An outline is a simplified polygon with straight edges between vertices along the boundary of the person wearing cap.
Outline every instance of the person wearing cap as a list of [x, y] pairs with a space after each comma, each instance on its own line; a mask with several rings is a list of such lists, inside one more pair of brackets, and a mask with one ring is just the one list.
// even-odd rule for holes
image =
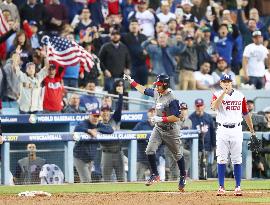
[[[164, 152], [166, 164], [166, 172], [167, 170], [168, 181], [172, 181], [177, 180], [179, 176], [178, 175], [179, 170], [171, 152], [169, 150], [167, 146], [164, 147]], [[180, 130], [187, 130], [192, 129], [192, 122], [189, 118], [188, 110], [188, 106], [185, 102], [181, 102], [180, 105], [180, 112], [181, 110], [180, 120], [178, 123]], [[185, 160], [185, 167], [187, 176], [188, 176], [190, 165], [190, 141], [186, 139], [182, 139], [183, 147], [183, 153]]]
[[226, 74], [231, 75], [233, 82], [233, 86], [236, 87], [236, 76], [234, 72], [228, 67], [228, 63], [226, 61], [223, 57], [218, 57], [217, 60], [217, 67], [212, 73], [212, 75], [214, 83], [213, 87], [216, 89], [221, 89], [220, 84], [220, 79], [223, 74]]
[[91, 182], [92, 167], [93, 167], [96, 157], [97, 153], [97, 149], [99, 145], [99, 141], [92, 141], [90, 140], [86, 141], [78, 140], [76, 136], [76, 132], [81, 132], [85, 133], [89, 135], [89, 137], [94, 139], [97, 138], [98, 133], [108, 134], [112, 134], [114, 131], [112, 127], [108, 124], [103, 124], [105, 123], [100, 122], [100, 110], [98, 109], [94, 109], [89, 112], [89, 118], [81, 122], [75, 127], [74, 132], [74, 138], [76, 141], [73, 151], [74, 160], [74, 164], [79, 175], [81, 184], [82, 183], [87, 183]]
[[148, 78], [148, 70], [146, 64], [146, 56], [143, 52], [142, 46], [141, 45], [147, 38], [145, 35], [140, 32], [140, 28], [138, 20], [135, 18], [129, 20], [129, 32], [123, 35], [121, 39], [121, 40], [127, 47], [129, 51], [131, 59], [131, 74], [134, 79], [138, 82], [143, 85], [147, 84]]
[[270, 65], [269, 51], [268, 50], [263, 44], [263, 39], [261, 31], [257, 30], [252, 33], [252, 37], [253, 43], [247, 45], [244, 49], [242, 65], [243, 65], [243, 76], [245, 81], [251, 85], [254, 85], [256, 89], [260, 89], [264, 88], [265, 79], [264, 78], [265, 73], [266, 61], [268, 66]]
[[195, 90], [196, 88], [196, 81], [194, 75], [194, 71], [198, 71], [198, 57], [199, 45], [197, 45], [194, 41], [194, 36], [189, 34], [185, 37], [185, 42], [186, 48], [183, 53], [179, 55], [180, 59], [181, 59], [177, 66], [180, 71], [179, 76], [179, 80], [180, 84], [179, 85], [179, 89], [184, 90]]
[[37, 74], [36, 71], [36, 67], [34, 63], [29, 61], [26, 65], [26, 73], [25, 73], [21, 71], [20, 56], [21, 51], [22, 50], [18, 49], [16, 51], [16, 55], [13, 55], [13, 70], [18, 78], [18, 79], [20, 83], [20, 91], [18, 101], [20, 112], [22, 114], [34, 114], [42, 111], [43, 109], [42, 88], [41, 84], [43, 80], [44, 80], [48, 73], [49, 65], [48, 58], [47, 54], [44, 53], [45, 57], [45, 65]]
[[[199, 98], [195, 100], [195, 110], [189, 117], [192, 122], [192, 129], [195, 129], [199, 131], [199, 178], [202, 179], [207, 179], [207, 177], [213, 177], [212, 174], [212, 169], [213, 161], [207, 159], [213, 159], [214, 150], [216, 145], [214, 144], [216, 143], [215, 136], [216, 138], [215, 131], [215, 127], [213, 119], [211, 115], [205, 112], [205, 104], [203, 99]], [[206, 161], [206, 167], [204, 167], [202, 163], [203, 161], [202, 156], [203, 158], [203, 151], [207, 160]]]
[[157, 16], [160, 22], [165, 23], [163, 24], [167, 24], [170, 19], [173, 18], [171, 19], [176, 19], [176, 15], [175, 14], [170, 12], [170, 5], [169, 1], [165, 0], [162, 0], [161, 2], [161, 6], [160, 8], [161, 12], [157, 14]]
[[181, 3], [181, 5], [183, 9], [183, 21], [184, 25], [186, 21], [187, 22], [198, 23], [198, 21], [197, 17], [192, 14], [192, 7], [194, 6], [191, 2], [191, 0], [182, 0]]
[[247, 102], [245, 96], [239, 91], [233, 89], [232, 84], [232, 80], [231, 76], [227, 74], [223, 74], [220, 79], [220, 85], [222, 88], [222, 90], [214, 92], [212, 97], [211, 108], [212, 110], [216, 111], [216, 121], [217, 125], [216, 138], [216, 152], [218, 167], [218, 177], [219, 187], [217, 192], [217, 196], [221, 196], [226, 194], [224, 183], [225, 173], [226, 169], [226, 165], [228, 161], [228, 154], [230, 153], [231, 161], [234, 167], [235, 188], [234, 193], [235, 196], [242, 196], [242, 193], [240, 185], [241, 183], [241, 176], [242, 152], [243, 134], [242, 127], [241, 123], [244, 118], [248, 126], [251, 135], [256, 136], [251, 117], [248, 110], [247, 106]]
[[[122, 182], [125, 181], [124, 155], [124, 154], [122, 150], [122, 145], [120, 141], [108, 141], [104, 142], [100, 142], [102, 154], [101, 157], [101, 166], [103, 179], [107, 182], [112, 181], [111, 177], [114, 170], [116, 177], [116, 178], [118, 182]], [[110, 105], [108, 104], [103, 104], [103, 106], [101, 106], [101, 119], [102, 123], [110, 125], [114, 130], [115, 131], [120, 129], [122, 111], [123, 103], [123, 94], [124, 90], [123, 85], [123, 83], [120, 87], [120, 85], [116, 87], [116, 90], [118, 94], [118, 99], [117, 103], [116, 108], [113, 114], [111, 116], [112, 109]]]
[[99, 56], [101, 64], [101, 68], [103, 72], [104, 76], [104, 90], [109, 92], [112, 91], [114, 82], [116, 78], [120, 78], [122, 77], [124, 73], [129, 74], [130, 74], [131, 62], [129, 51], [126, 45], [121, 42], [120, 43], [121, 36], [119, 28], [113, 28], [111, 31], [110, 35], [111, 41], [104, 44], [101, 48], [99, 52]]
[[40, 42], [39, 44], [41, 37], [40, 33], [39, 35], [38, 25], [36, 21], [33, 20], [29, 22], [30, 27], [31, 31], [31, 37], [30, 39], [32, 48], [34, 49], [39, 48], [41, 47]]
[[64, 89], [61, 75], [63, 71], [63, 69], [56, 69], [56, 65], [54, 64], [50, 64], [48, 70], [48, 76], [43, 80], [43, 84], [45, 89], [44, 91], [43, 104], [43, 109], [44, 113], [60, 113], [63, 107], [63, 91]]
[[132, 87], [133, 87], [142, 94], [149, 96], [154, 98], [155, 102], [156, 115], [150, 119], [156, 124], [151, 135], [147, 146], [146, 151], [151, 169], [151, 176], [144, 185], [149, 186], [155, 183], [160, 181], [160, 178], [156, 163], [156, 152], [159, 146], [163, 143], [169, 148], [173, 155], [174, 160], [176, 161], [180, 171], [179, 181], [178, 185], [178, 189], [180, 192], [184, 192], [186, 181], [185, 162], [183, 154], [183, 148], [182, 143], [180, 137], [180, 131], [177, 123], [180, 117], [180, 111], [179, 102], [174, 95], [170, 87], [170, 77], [165, 74], [158, 75], [154, 84], [157, 88], [147, 88], [139, 84], [135, 81], [128, 75], [124, 75], [123, 79], [128, 81]]

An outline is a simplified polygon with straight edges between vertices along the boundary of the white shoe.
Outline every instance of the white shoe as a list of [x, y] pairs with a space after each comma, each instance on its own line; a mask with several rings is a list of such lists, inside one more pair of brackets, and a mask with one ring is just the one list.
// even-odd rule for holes
[[219, 196], [224, 196], [226, 191], [225, 191], [224, 187], [220, 186], [218, 190], [216, 195]]
[[235, 196], [242, 196], [242, 192], [240, 186], [239, 186], [235, 188], [234, 193]]

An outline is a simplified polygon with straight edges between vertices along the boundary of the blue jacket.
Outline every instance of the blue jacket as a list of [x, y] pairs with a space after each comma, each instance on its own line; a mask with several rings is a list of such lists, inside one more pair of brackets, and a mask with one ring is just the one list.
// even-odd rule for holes
[[[162, 60], [162, 48], [158, 45], [149, 44], [152, 39], [150, 39], [145, 41], [142, 44], [143, 49], [145, 49], [149, 55], [151, 59], [151, 61], [153, 65], [153, 73], [157, 75], [163, 73], [170, 75], [171, 74], [166, 73], [166, 67], [165, 69], [161, 58]], [[178, 45], [170, 46], [168, 46], [166, 50], [167, 54], [167, 55], [171, 61], [172, 64], [175, 70], [177, 64], [175, 60], [175, 56], [179, 55], [185, 51], [186, 47], [186, 45], [181, 42], [179, 42]]]
[[[97, 150], [99, 143], [98, 141], [78, 141], [80, 142], [76, 142], [73, 152], [74, 157], [75, 157], [87, 163], [94, 160]], [[108, 124], [99, 123], [98, 125], [91, 124], [89, 121], [90, 120], [84, 120], [76, 126], [74, 131], [77, 132], [83, 132], [87, 133], [88, 129], [97, 129], [99, 133], [100, 132], [104, 134], [112, 134], [114, 131], [112, 127]]]
[[[199, 129], [201, 125], [208, 127], [208, 129], [204, 137], [204, 147], [206, 151], [212, 151], [216, 144], [215, 134], [215, 130], [214, 123], [212, 116], [210, 114], [203, 112], [205, 113], [201, 116], [196, 115], [196, 114], [194, 111], [189, 117], [192, 122], [192, 129]], [[199, 135], [199, 151], [202, 151], [203, 148], [202, 143], [202, 135]]]

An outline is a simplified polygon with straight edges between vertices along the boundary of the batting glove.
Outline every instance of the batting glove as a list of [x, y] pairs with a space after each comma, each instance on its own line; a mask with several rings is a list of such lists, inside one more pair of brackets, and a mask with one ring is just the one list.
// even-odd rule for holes
[[123, 79], [128, 81], [130, 84], [134, 81], [131, 77], [132, 76], [130, 76], [126, 74], [124, 74], [123, 77]]

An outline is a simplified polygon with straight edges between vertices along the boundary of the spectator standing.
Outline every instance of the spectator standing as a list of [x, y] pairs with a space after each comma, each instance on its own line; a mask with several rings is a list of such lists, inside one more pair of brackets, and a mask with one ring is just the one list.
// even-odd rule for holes
[[170, 5], [168, 1], [164, 0], [165, 1], [161, 1], [161, 12], [157, 14], [157, 16], [160, 22], [165, 23], [163, 24], [167, 24], [170, 19], [176, 19], [176, 15], [175, 14], [170, 12]]
[[68, 23], [68, 13], [67, 8], [65, 4], [60, 3], [60, 0], [50, 0], [48, 5], [45, 5], [45, 11], [47, 15], [51, 18], [50, 22], [47, 23], [46, 27], [46, 31], [55, 32], [61, 32], [62, 28], [63, 30], [64, 25]]
[[48, 60], [46, 60], [47, 62], [44, 68], [42, 69], [37, 73], [35, 72], [36, 67], [34, 63], [30, 62], [26, 64], [26, 73], [22, 72], [19, 64], [20, 60], [19, 59], [19, 52], [18, 55], [13, 59], [14, 63], [14, 71], [18, 77], [18, 79], [20, 83], [20, 90], [18, 102], [21, 115], [22, 114], [34, 114], [42, 111], [43, 109], [43, 103], [42, 92], [41, 83], [47, 75], [48, 71]]
[[5, 78], [5, 83], [3, 91], [3, 106], [7, 108], [11, 108], [18, 107], [17, 100], [19, 97], [20, 87], [20, 83], [16, 74], [14, 71], [14, 66], [16, 66], [16, 60], [18, 60], [19, 65], [21, 63], [20, 59], [17, 59], [17, 54], [15, 53], [13, 53], [10, 59], [8, 59], [2, 70], [6, 79]]
[[129, 30], [128, 34], [123, 35], [121, 39], [122, 41], [127, 47], [129, 51], [131, 59], [131, 75], [134, 79], [137, 82], [143, 85], [147, 84], [148, 76], [148, 70], [146, 64], [146, 56], [143, 51], [141, 44], [143, 42], [148, 38], [145, 35], [140, 33], [139, 26], [137, 19], [133, 18], [135, 19], [130, 19]]
[[[77, 141], [75, 144], [73, 152], [74, 160], [74, 164], [79, 175], [81, 184], [82, 183], [87, 183], [91, 182], [91, 177], [92, 169], [96, 155], [97, 150], [99, 143], [98, 141]], [[101, 128], [106, 131], [107, 134], [112, 134], [114, 131], [112, 127], [99, 122], [100, 113], [99, 109], [95, 109], [97, 110], [92, 110], [89, 115], [89, 119], [83, 121], [76, 126], [74, 131], [77, 132], [83, 132], [88, 134], [92, 138], [96, 138], [98, 133], [98, 129]]]
[[78, 94], [74, 93], [70, 96], [68, 104], [64, 109], [63, 112], [66, 113], [83, 113], [83, 111], [84, 110], [80, 109], [79, 104], [80, 106], [80, 96]]
[[[203, 162], [202, 161], [202, 151], [205, 150], [206, 166], [207, 170], [204, 170], [208, 173], [207, 176], [211, 176], [212, 174], [212, 168], [213, 164], [214, 152], [216, 144], [215, 137], [215, 128], [213, 119], [211, 115], [205, 112], [205, 108], [204, 101], [201, 99], [196, 99], [195, 102], [195, 112], [192, 113], [189, 118], [192, 122], [192, 129], [197, 129], [199, 132], [199, 163]], [[202, 180], [203, 179], [205, 178], [202, 164], [199, 164], [199, 176]], [[204, 139], [204, 144], [203, 142]]]
[[130, 72], [131, 63], [130, 56], [128, 49], [122, 42], [120, 42], [121, 37], [120, 32], [118, 29], [113, 29], [110, 35], [111, 39], [111, 42], [105, 43], [100, 50], [99, 55], [100, 60], [101, 64], [101, 68], [105, 77], [104, 90], [109, 92], [112, 90], [114, 82], [117, 78], [122, 78], [122, 77], [124, 73], [129, 74]]
[[0, 4], [0, 8], [2, 11], [5, 10], [9, 10], [11, 14], [12, 19], [13, 21], [18, 23], [19, 25], [20, 23], [20, 17], [19, 12], [17, 6], [11, 1], [13, 0], [6, 0], [1, 3]]
[[194, 74], [195, 73], [193, 72], [198, 70], [198, 51], [197, 46], [194, 42], [194, 37], [191, 35], [187, 35], [185, 38], [186, 49], [184, 51], [180, 56], [180, 63], [178, 64], [178, 68], [180, 71], [179, 78], [179, 82], [180, 82], [179, 86], [181, 90], [188, 90], [186, 89], [192, 90], [196, 89], [196, 82]]
[[29, 184], [40, 183], [39, 174], [43, 165], [46, 163], [46, 160], [40, 157], [36, 156], [36, 150], [37, 152], [36, 145], [34, 144], [27, 144], [27, 150], [28, 156], [18, 160], [14, 177], [15, 184]]
[[94, 96], [94, 92], [96, 91], [96, 86], [94, 82], [89, 82], [88, 84], [87, 82], [86, 88], [85, 86], [86, 91], [90, 91], [89, 93], [85, 95], [81, 95], [80, 100], [80, 107], [81, 109], [86, 111], [87, 112], [91, 112], [89, 111], [99, 109], [99, 102], [96, 96]]
[[[111, 181], [111, 177], [114, 169], [114, 171], [116, 175], [117, 181], [122, 182], [120, 181], [125, 181], [125, 175], [124, 158], [124, 154], [122, 150], [122, 146], [120, 141], [111, 141], [106, 142], [101, 142], [102, 157], [101, 160], [102, 170], [102, 174], [104, 181]], [[102, 122], [106, 125], [110, 125], [113, 129], [115, 131], [120, 129], [123, 101], [123, 85], [121, 86], [116, 87], [116, 91], [118, 92], [119, 96], [117, 105], [115, 110], [112, 116], [111, 115], [111, 111], [112, 111], [111, 107], [107, 106], [105, 106], [101, 107], [101, 116]]]
[[60, 113], [62, 109], [63, 105], [63, 91], [64, 89], [62, 80], [61, 75], [62, 70], [60, 69], [56, 70], [56, 66], [54, 64], [50, 64], [48, 70], [48, 75], [43, 81], [44, 87], [45, 85], [43, 104], [43, 109], [44, 113]]
[[139, 0], [137, 6], [136, 11], [131, 11], [128, 17], [130, 18], [128, 19], [132, 19], [135, 17], [138, 21], [142, 34], [146, 35], [148, 37], [154, 37], [155, 29], [154, 29], [156, 21], [155, 14], [150, 11], [150, 9], [148, 9], [148, 4], [147, 0]]
[[20, 12], [21, 21], [27, 20], [28, 22], [32, 21], [32, 20], [37, 22], [40, 31], [44, 31], [46, 23], [50, 21], [51, 19], [46, 12], [45, 6], [42, 4], [37, 2], [37, 0], [28, 0], [27, 3], [26, 3], [21, 7]]
[[170, 78], [170, 85], [173, 90], [175, 87], [175, 77], [176, 63], [175, 58], [176, 56], [181, 54], [185, 51], [186, 47], [183, 43], [179, 41], [176, 45], [168, 46], [168, 36], [166, 33], [162, 32], [158, 34], [158, 36], [157, 41], [153, 39], [149, 39], [143, 42], [142, 46], [150, 57], [153, 67], [152, 73], [156, 75], [160, 74], [161, 73], [166, 74], [171, 77]]
[[264, 77], [265, 71], [265, 63], [267, 60], [267, 65], [270, 65], [269, 50], [268, 52], [267, 48], [262, 45], [263, 41], [263, 37], [262, 36], [261, 31], [257, 30], [252, 33], [252, 35], [253, 43], [245, 47], [243, 55], [243, 60], [242, 65], [243, 63], [244, 78], [250, 85], [254, 85], [257, 89], [262, 89], [264, 86], [265, 81]]

